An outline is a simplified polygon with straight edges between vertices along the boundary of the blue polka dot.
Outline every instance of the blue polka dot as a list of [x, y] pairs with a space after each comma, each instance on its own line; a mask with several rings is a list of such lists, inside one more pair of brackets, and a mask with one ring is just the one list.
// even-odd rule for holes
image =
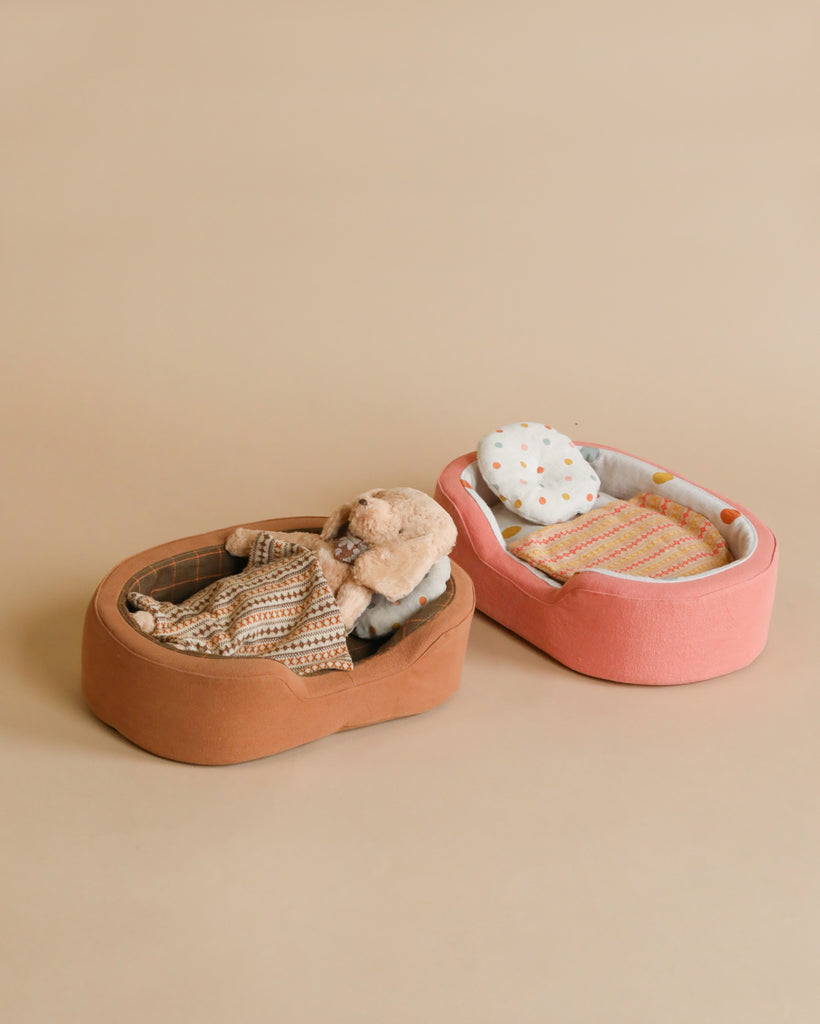
[[544, 439], [543, 437], [543, 442], [545, 445], [549, 445], [551, 444], [551, 440], [550, 439], [545, 437]]
[[500, 448], [504, 447], [503, 446], [501, 442], [495, 442], [495, 447]]

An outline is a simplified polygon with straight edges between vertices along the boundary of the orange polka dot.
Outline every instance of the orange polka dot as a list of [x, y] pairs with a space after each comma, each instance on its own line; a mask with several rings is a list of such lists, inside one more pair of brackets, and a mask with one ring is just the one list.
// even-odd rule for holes
[[527, 444], [523, 444], [522, 443], [521, 448], [523, 451], [527, 451], [528, 450], [528, 446]]
[[465, 480], [461, 479], [463, 480], [460, 480], [461, 485], [466, 489], [471, 489], [471, 485]]
[[499, 469], [500, 467], [500, 463], [498, 462], [493, 462], [492, 465], [494, 469]]
[[521, 423], [521, 426], [525, 428], [529, 427], [528, 426], [528, 423]]
[[516, 535], [521, 530], [521, 526], [512, 526], [508, 527], [502, 531], [502, 536], [504, 539], [508, 539]]
[[570, 495], [567, 493], [563, 493], [561, 497], [565, 500], [570, 500]]
[[568, 465], [571, 465], [573, 460], [569, 458], [565, 458], [564, 462]]
[[593, 501], [594, 499], [592, 494], [590, 493], [588, 493], [586, 497], [587, 500], [589, 501]]
[[730, 524], [740, 517], [741, 513], [734, 509], [726, 508], [721, 511], [720, 516], [721, 520], [726, 524]]
[[496, 432], [499, 433], [503, 433], [503, 430], [501, 429], [497, 429]]
[[505, 496], [501, 494], [499, 494], [499, 498], [502, 502], [506, 502], [506, 500], [507, 500]]
[[398, 622], [394, 622], [396, 623], [393, 623], [391, 628], [395, 631], [395, 630], [399, 629], [401, 624]]
[[522, 504], [521, 500], [517, 499], [514, 503], [515, 508], [520, 508]]
[[422, 607], [423, 606], [427, 603], [427, 599], [424, 595], [419, 598], [419, 603]]
[[544, 468], [543, 466], [539, 466], [538, 468], [537, 466], [537, 473], [539, 473], [540, 474], [544, 472]]
[[546, 498], [542, 496], [543, 497], [539, 497], [539, 504], [543, 504], [542, 505], [546, 503]]
[[521, 461], [520, 464], [523, 468], [526, 468], [526, 464], [527, 465], [524, 461]]

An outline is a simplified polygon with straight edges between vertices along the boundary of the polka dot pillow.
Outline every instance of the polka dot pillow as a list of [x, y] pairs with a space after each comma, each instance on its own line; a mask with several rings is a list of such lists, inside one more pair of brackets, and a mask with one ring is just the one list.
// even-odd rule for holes
[[451, 574], [450, 558], [445, 556], [434, 564], [422, 580], [412, 592], [398, 601], [392, 602], [380, 594], [374, 594], [368, 607], [357, 620], [354, 629], [356, 635], [364, 639], [387, 635], [395, 631], [429, 601], [432, 601], [444, 593]]
[[484, 480], [507, 508], [531, 522], [546, 524], [565, 522], [592, 508], [600, 491], [600, 480], [577, 446], [565, 435], [547, 425], [529, 422], [509, 424], [485, 436], [478, 444], [478, 465]]

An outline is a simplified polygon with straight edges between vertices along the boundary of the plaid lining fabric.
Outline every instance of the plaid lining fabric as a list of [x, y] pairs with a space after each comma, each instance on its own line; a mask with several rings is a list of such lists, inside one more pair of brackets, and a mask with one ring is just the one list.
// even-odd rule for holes
[[[245, 567], [247, 560], [231, 555], [220, 545], [180, 553], [173, 557], [145, 566], [126, 581], [119, 596], [118, 606], [124, 617], [131, 621], [127, 600], [129, 592], [137, 592], [148, 595], [160, 601], [179, 603], [218, 579], [238, 573]], [[391, 648], [416, 630], [452, 601], [454, 593], [454, 585], [451, 578], [443, 595], [422, 607], [396, 631], [387, 638], [360, 639], [351, 634], [347, 638], [347, 646], [354, 664]], [[185, 652], [194, 657], [221, 657], [221, 655]], [[158, 639], [147, 635], [148, 640], [159, 643]]]
[[245, 567], [248, 559], [232, 556], [224, 547], [214, 546], [188, 552], [147, 566], [128, 580], [120, 597], [120, 605], [125, 610], [127, 594], [134, 591], [147, 595], [161, 601], [179, 603], [218, 579], [238, 573]]

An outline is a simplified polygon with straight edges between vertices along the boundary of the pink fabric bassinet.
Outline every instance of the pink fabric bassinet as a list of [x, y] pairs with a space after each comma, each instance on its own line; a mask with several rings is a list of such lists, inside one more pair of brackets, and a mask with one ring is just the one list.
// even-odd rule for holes
[[778, 548], [773, 534], [753, 513], [657, 465], [602, 445], [581, 448], [601, 479], [602, 491], [623, 499], [643, 489], [665, 494], [709, 516], [725, 536], [734, 560], [727, 566], [696, 576], [672, 580], [647, 579], [591, 569], [577, 573], [561, 585], [510, 554], [492, 513], [499, 500], [478, 473], [475, 453], [464, 454], [449, 464], [440, 475], [435, 496], [457, 523], [459, 537], [451, 557], [469, 573], [475, 585], [478, 609], [574, 670], [607, 680], [645, 684], [676, 684], [706, 679], [742, 668], [758, 656], [765, 646], [775, 590]]

